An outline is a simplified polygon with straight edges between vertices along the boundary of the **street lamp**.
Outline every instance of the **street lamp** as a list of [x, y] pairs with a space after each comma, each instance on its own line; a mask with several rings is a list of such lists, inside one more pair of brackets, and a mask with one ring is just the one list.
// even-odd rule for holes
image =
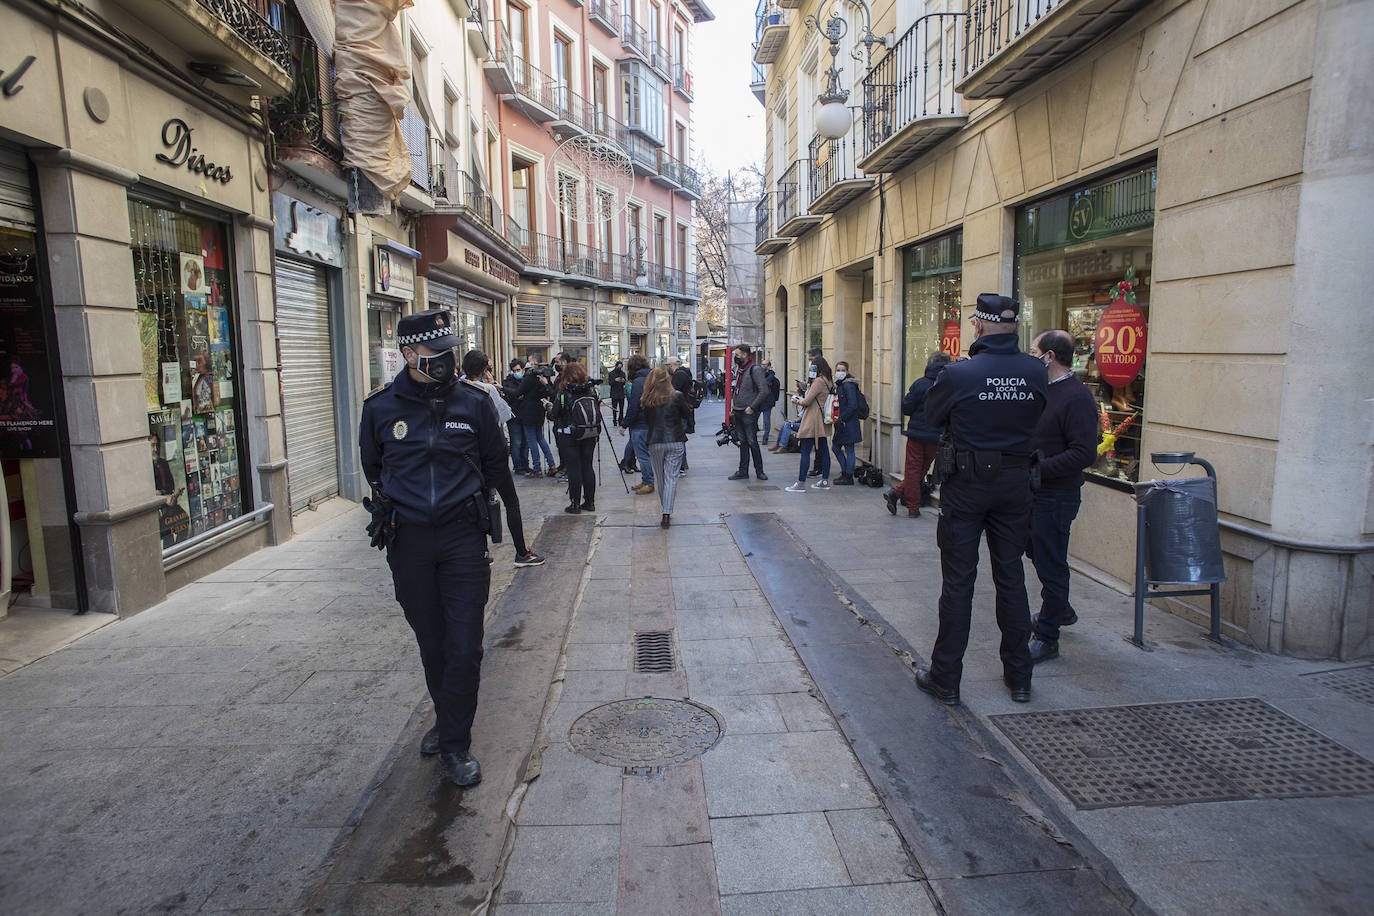
[[[876, 37], [871, 30], [871, 13], [865, 0], [832, 0], [829, 6], [829, 15], [823, 25], [816, 15], [808, 15], [805, 20], [807, 26], [814, 29], [829, 43], [830, 65], [825, 72], [823, 88], [817, 99], [821, 106], [816, 119], [816, 129], [821, 136], [833, 140], [846, 136], [852, 125], [852, 116], [848, 106], [849, 91], [843, 88], [837, 62], [841, 41], [848, 34], [849, 26], [843, 14], [845, 4], [859, 10], [865, 22], [857, 40], [864, 46], [862, 52], [857, 46], [851, 53], [852, 57], [870, 67], [873, 46], [879, 44], [890, 48], [888, 36]], [[862, 108], [867, 112], [872, 102], [866, 99]]]

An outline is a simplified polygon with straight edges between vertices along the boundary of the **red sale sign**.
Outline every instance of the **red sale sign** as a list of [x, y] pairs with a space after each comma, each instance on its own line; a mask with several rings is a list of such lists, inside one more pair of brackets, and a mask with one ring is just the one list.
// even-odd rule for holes
[[957, 359], [960, 354], [960, 334], [961, 322], [957, 319], [950, 319], [944, 326], [941, 336], [940, 349], [953, 359]]
[[1096, 360], [1099, 371], [1104, 380], [1114, 387], [1123, 387], [1130, 384], [1139, 374], [1144, 365], [1146, 349], [1146, 321], [1141, 309], [1122, 301], [1117, 301], [1105, 309], [1098, 323], [1095, 335]]

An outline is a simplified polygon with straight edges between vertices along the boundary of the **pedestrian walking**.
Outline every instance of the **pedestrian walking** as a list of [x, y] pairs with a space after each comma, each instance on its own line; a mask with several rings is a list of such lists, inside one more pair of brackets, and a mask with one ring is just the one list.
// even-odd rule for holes
[[763, 365], [769, 394], [762, 411], [762, 420], [763, 434], [760, 443], [767, 445], [771, 436], [772, 422], [772, 415], [778, 404], [780, 396], [781, 384], [770, 360], [764, 360]]
[[654, 491], [655, 477], [647, 446], [647, 421], [643, 415], [641, 401], [645, 382], [650, 372], [647, 359], [641, 355], [633, 354], [627, 362], [627, 372], [631, 380], [626, 410], [620, 425], [629, 431], [630, 441], [641, 476], [641, 483], [630, 489], [637, 494], [643, 495]]
[[799, 476], [797, 482], [784, 489], [791, 493], [805, 492], [813, 449], [820, 450], [821, 477], [813, 485], [813, 489], [824, 490], [830, 489], [831, 484], [829, 480], [830, 458], [827, 448], [827, 440], [830, 428], [826, 414], [829, 398], [833, 391], [833, 372], [823, 356], [818, 355], [813, 358], [809, 372], [811, 380], [805, 395], [792, 395], [792, 401], [797, 404], [801, 412], [798, 434], [801, 448]]
[[1073, 373], [1074, 340], [1065, 330], [1055, 329], [1042, 332], [1030, 347], [1029, 354], [1045, 362], [1049, 380], [1046, 407], [1037, 424], [1031, 446], [1041, 455], [1039, 466], [1040, 482], [1032, 497], [1030, 555], [1042, 587], [1040, 611], [1032, 618], [1033, 635], [1029, 647], [1033, 664], [1058, 657], [1060, 628], [1074, 624], [1078, 618], [1070, 602], [1068, 552], [1071, 526], [1080, 509], [1084, 470], [1096, 460], [1099, 428], [1098, 405], [1092, 393]]
[[749, 476], [749, 463], [752, 456], [756, 480], [768, 480], [763, 470], [762, 452], [758, 439], [759, 413], [767, 399], [768, 393], [765, 374], [761, 366], [753, 361], [752, 348], [747, 344], [739, 344], [734, 348], [735, 376], [732, 386], [731, 422], [739, 432], [739, 467], [736, 473], [730, 476], [728, 480], [747, 480]]
[[607, 375], [607, 381], [612, 408], [612, 425], [618, 426], [625, 410], [627, 376], [623, 364], [622, 360], [617, 359], [613, 367]]
[[[690, 398], [693, 387], [693, 379], [690, 371], [682, 365], [680, 358], [673, 356], [666, 361], [665, 367], [669, 373], [672, 385], [675, 390]], [[689, 436], [695, 433], [694, 410], [689, 408], [684, 419], [685, 434]], [[678, 476], [686, 476], [689, 468], [684, 438], [684, 449]]]
[[398, 343], [406, 365], [391, 383], [365, 399], [360, 426], [360, 464], [372, 490], [367, 505], [373, 516], [368, 529], [373, 545], [385, 550], [397, 598], [416, 637], [427, 685], [436, 710], [436, 724], [421, 740], [421, 754], [438, 755], [446, 776], [458, 786], [472, 786], [481, 780], [481, 767], [471, 752], [471, 729], [477, 705], [482, 655], [483, 617], [491, 580], [487, 539], [490, 528], [488, 488], [506, 474], [506, 446], [496, 412], [484, 390], [457, 382], [457, 339], [452, 333], [450, 312], [439, 308], [405, 316], [397, 323]]
[[1031, 629], [1022, 558], [1030, 533], [1032, 439], [1046, 402], [1048, 378], [1044, 364], [1019, 350], [1016, 332], [1020, 308], [1018, 301], [998, 294], [980, 293], [972, 320], [976, 339], [969, 348], [969, 359], [946, 365], [925, 397], [926, 421], [946, 428], [936, 466], [940, 478], [941, 510], [937, 531], [942, 573], [938, 632], [929, 665], [916, 668], [917, 686], [948, 705], [958, 704], [963, 657], [968, 639], [980, 541], [986, 535], [996, 592], [996, 619], [1002, 635], [1000, 650], [1004, 680], [1014, 702], [1030, 700], [1032, 665], [1028, 644]]
[[593, 464], [602, 421], [599, 398], [582, 365], [577, 362], [567, 362], [564, 367], [548, 409], [548, 414], [561, 444], [560, 452], [566, 464], [570, 502], [564, 511], [571, 514], [595, 510], [596, 479]]
[[838, 361], [835, 367], [836, 393], [838, 401], [838, 415], [833, 425], [832, 448], [840, 467], [840, 473], [833, 484], [839, 486], [853, 486], [854, 474], [856, 460], [855, 447], [862, 439], [862, 421], [860, 417], [861, 392], [857, 381], [850, 376], [848, 362]]
[[655, 478], [659, 481], [658, 490], [662, 514], [660, 523], [662, 528], [669, 528], [673, 509], [678, 477], [678, 465], [685, 456], [687, 433], [687, 420], [692, 410], [700, 404], [691, 401], [690, 396], [674, 388], [669, 372], [662, 368], [656, 368], [648, 375], [641, 403], [647, 422], [647, 441]]
[[536, 478], [544, 476], [540, 460], [541, 454], [551, 474], [555, 470], [555, 464], [551, 450], [543, 432], [545, 417], [545, 403], [551, 395], [549, 380], [537, 367], [531, 368], [527, 366], [519, 376], [520, 385], [518, 389], [519, 403], [515, 410], [515, 415], [521, 424], [525, 443], [529, 453], [529, 466], [525, 476]]
[[912, 383], [902, 402], [901, 413], [910, 417], [904, 433], [906, 440], [903, 480], [883, 494], [889, 514], [896, 515], [898, 502], [906, 507], [908, 518], [919, 518], [920, 507], [928, 502], [931, 491], [926, 482], [926, 476], [934, 461], [941, 430], [928, 422], [925, 413], [925, 398], [940, 371], [951, 362], [951, 357], [943, 351], [936, 351], [929, 356], [923, 375]]
[[518, 407], [521, 401], [520, 388], [524, 373], [524, 365], [519, 359], [512, 359], [509, 364], [509, 371], [501, 385], [501, 392], [511, 410], [511, 418], [507, 421], [513, 473], [524, 474], [529, 470], [528, 450], [525, 440], [523, 427], [518, 417]]

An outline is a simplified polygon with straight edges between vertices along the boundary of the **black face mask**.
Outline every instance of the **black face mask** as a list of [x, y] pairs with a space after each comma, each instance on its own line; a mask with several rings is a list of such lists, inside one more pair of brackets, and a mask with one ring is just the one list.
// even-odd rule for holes
[[456, 370], [456, 352], [450, 349], [432, 356], [418, 355], [416, 370], [437, 384], [444, 384], [454, 379]]

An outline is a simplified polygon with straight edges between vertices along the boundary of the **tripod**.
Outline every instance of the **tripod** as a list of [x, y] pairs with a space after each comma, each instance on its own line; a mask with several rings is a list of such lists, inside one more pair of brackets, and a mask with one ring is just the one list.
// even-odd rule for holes
[[[604, 421], [604, 417], [600, 417], [600, 426], [603, 433], [608, 444], [612, 449], [613, 455], [615, 452], [614, 442]], [[630, 489], [626, 480], [623, 469], [619, 460], [617, 458], [616, 463], [626, 494], [630, 494]], [[599, 440], [598, 443], [597, 453], [598, 457], [598, 475], [600, 471], [600, 459]]]

